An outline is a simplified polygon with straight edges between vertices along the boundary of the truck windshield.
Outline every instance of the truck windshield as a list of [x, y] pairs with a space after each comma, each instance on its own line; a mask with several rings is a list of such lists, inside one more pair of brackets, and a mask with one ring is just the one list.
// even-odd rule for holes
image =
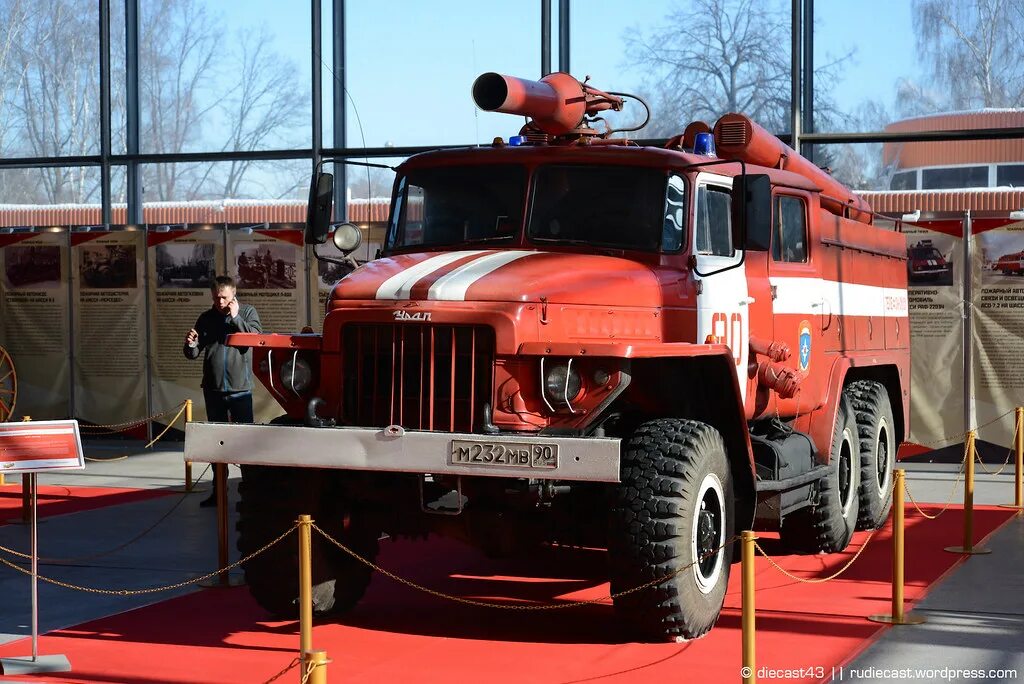
[[410, 171], [400, 182], [394, 215], [395, 224], [389, 232], [388, 248], [427, 247], [511, 241], [521, 225], [527, 172], [522, 166], [496, 166], [444, 167]]
[[[535, 242], [581, 244], [639, 250], [656, 250], [661, 247], [665, 223], [666, 174], [656, 169], [608, 166], [543, 166], [535, 172], [532, 210], [527, 234]], [[677, 245], [665, 245], [670, 250]]]

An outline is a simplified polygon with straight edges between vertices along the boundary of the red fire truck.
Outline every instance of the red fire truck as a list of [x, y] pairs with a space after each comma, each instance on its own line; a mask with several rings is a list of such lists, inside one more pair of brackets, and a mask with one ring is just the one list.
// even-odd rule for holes
[[[322, 334], [232, 336], [230, 344], [253, 348], [256, 373], [287, 414], [270, 425], [189, 424], [185, 455], [242, 463], [237, 545], [243, 554], [257, 549], [306, 512], [352, 549], [372, 560], [380, 538], [449, 533], [496, 555], [528, 550], [541, 544], [607, 546], [612, 592], [653, 585], [615, 599], [615, 608], [640, 637], [695, 637], [713, 627], [723, 602], [737, 533], [747, 528], [779, 528], [784, 544], [803, 552], [841, 551], [857, 527], [874, 528], [886, 517], [896, 447], [907, 433], [910, 344], [904, 236], [872, 225], [872, 211], [861, 199], [743, 115], [726, 114], [713, 127], [696, 121], [662, 147], [645, 147], [595, 130], [600, 112], [621, 109], [625, 99], [556, 73], [534, 82], [488, 73], [477, 79], [472, 92], [480, 108], [532, 117], [519, 134], [486, 146], [421, 153], [398, 166], [387, 238], [380, 256], [341, 279], [331, 293]], [[321, 539], [315, 550], [315, 610], [339, 613], [357, 604], [370, 578], [370, 569]], [[247, 582], [259, 603], [278, 614], [294, 610], [296, 572], [293, 552], [279, 545], [245, 565]], [[322, 243], [328, 235], [332, 178], [318, 173], [312, 186], [307, 242]], [[358, 228], [342, 224], [333, 234], [338, 249], [350, 253], [359, 243]]]
[[1024, 252], [1018, 252], [1001, 256], [993, 266], [993, 270], [1001, 271], [1005, 275], [1024, 275]]

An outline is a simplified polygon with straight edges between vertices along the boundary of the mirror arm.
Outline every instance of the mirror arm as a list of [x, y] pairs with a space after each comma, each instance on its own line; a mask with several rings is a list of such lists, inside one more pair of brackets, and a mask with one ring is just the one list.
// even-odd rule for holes
[[352, 269], [358, 268], [358, 264], [354, 258], [350, 255], [345, 255], [341, 260], [322, 255], [317, 252], [317, 245], [313, 244], [313, 253], [315, 258], [319, 261], [354, 268]]

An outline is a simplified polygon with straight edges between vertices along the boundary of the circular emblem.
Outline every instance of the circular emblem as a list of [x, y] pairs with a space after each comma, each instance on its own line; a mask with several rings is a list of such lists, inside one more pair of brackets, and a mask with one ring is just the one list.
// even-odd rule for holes
[[807, 371], [809, 366], [812, 342], [811, 329], [808, 321], [802, 321], [799, 326], [798, 347], [798, 362], [800, 371]]

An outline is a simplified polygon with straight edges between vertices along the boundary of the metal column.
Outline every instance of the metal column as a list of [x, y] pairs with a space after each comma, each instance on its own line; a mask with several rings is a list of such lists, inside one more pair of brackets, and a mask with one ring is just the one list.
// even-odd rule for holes
[[315, 169], [320, 160], [323, 146], [322, 121], [322, 68], [320, 55], [322, 48], [321, 13], [321, 0], [311, 0], [311, 34], [312, 48], [311, 52], [312, 78], [312, 99], [311, 134], [312, 138], [311, 153], [312, 167]]
[[[803, 0], [802, 34], [803, 38], [803, 78], [802, 133], [814, 133], [814, 0]], [[801, 154], [813, 162], [813, 144], [805, 144]]]
[[541, 77], [551, 74], [551, 0], [541, 0]]
[[801, 0], [792, 0], [791, 35], [791, 131], [790, 146], [795, 150], [800, 151], [801, 115], [801, 33], [801, 20], [802, 16], [801, 7]]
[[973, 360], [974, 354], [973, 331], [973, 288], [972, 277], [973, 273], [972, 226], [972, 220], [970, 210], [965, 213], [963, 224], [962, 265], [962, 289], [963, 343], [964, 423], [963, 432], [967, 432], [975, 429], [976, 420], [975, 409], [973, 379]]
[[570, 73], [570, 0], [559, 0], [559, 72]]
[[100, 145], [101, 187], [101, 222], [109, 227], [111, 221], [111, 184], [110, 180], [111, 130], [110, 52], [110, 13], [109, 0], [99, 0], [100, 99]]
[[[140, 150], [140, 106], [139, 83], [139, 55], [138, 48], [140, 0], [125, 0], [125, 41], [126, 89], [126, 151], [128, 155], [137, 155]], [[127, 194], [127, 210], [126, 223], [140, 225], [144, 222], [142, 188], [139, 163], [135, 161], [129, 161], [126, 166]]]
[[[346, 93], [347, 81], [345, 48], [346, 44], [345, 21], [345, 0], [333, 0], [333, 33], [332, 37], [333, 53], [333, 148], [343, 148], [347, 146]], [[348, 220], [348, 210], [346, 198], [347, 178], [347, 165], [336, 163], [334, 171], [335, 175], [334, 198], [334, 220], [343, 222]]]

